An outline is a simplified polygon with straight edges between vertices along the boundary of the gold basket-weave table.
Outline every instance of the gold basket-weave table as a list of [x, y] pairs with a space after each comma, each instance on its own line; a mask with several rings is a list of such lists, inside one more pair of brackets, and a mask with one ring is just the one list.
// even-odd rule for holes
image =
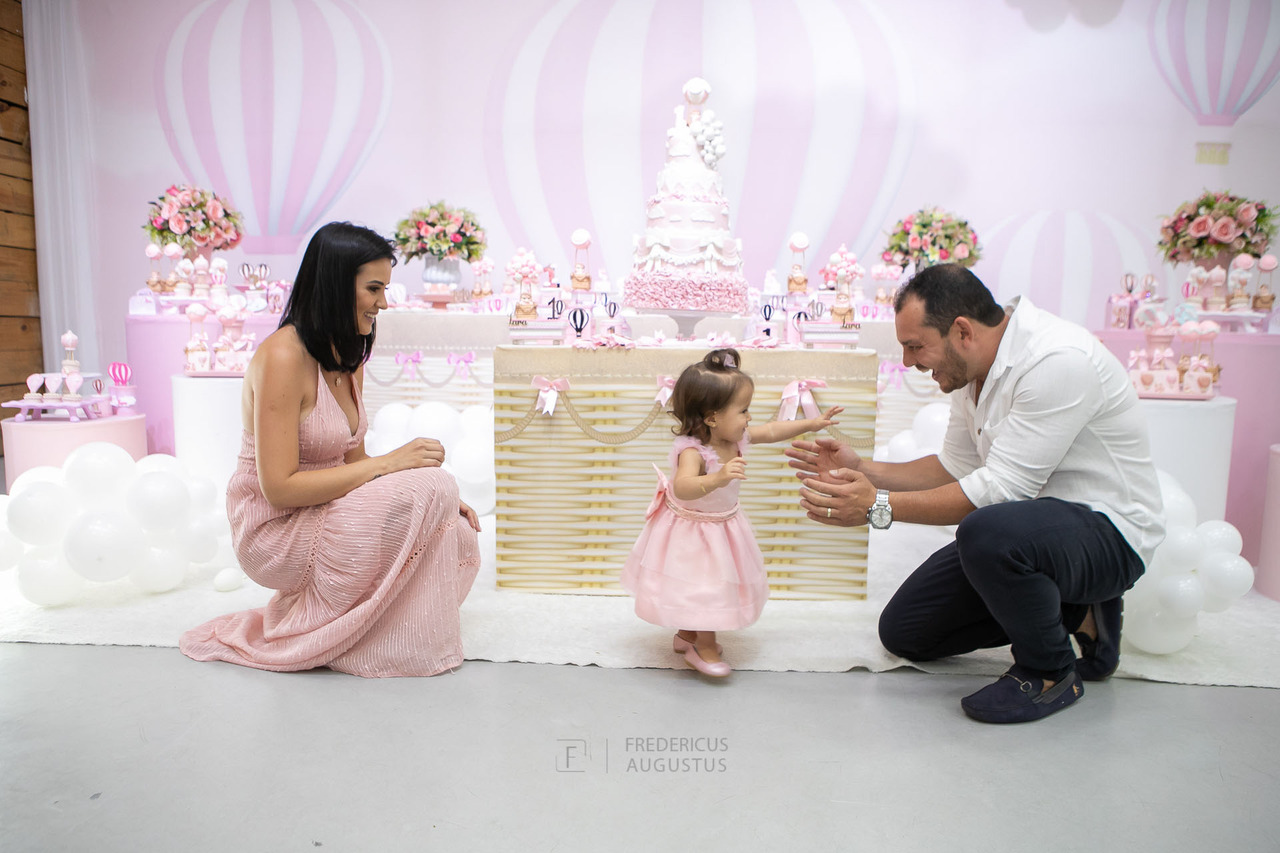
[[[501, 589], [546, 593], [623, 594], [617, 576], [640, 531], [657, 485], [653, 464], [665, 470], [673, 440], [671, 416], [655, 405], [658, 375], [673, 376], [705, 355], [706, 348], [577, 349], [570, 347], [499, 346], [494, 352], [495, 464], [497, 487], [497, 586]], [[741, 487], [741, 505], [751, 522], [765, 559], [772, 597], [795, 599], [864, 599], [867, 591], [867, 528], [833, 528], [809, 521], [798, 506], [798, 483], [782, 452], [787, 443], [753, 445], [748, 457], [748, 478]], [[845, 406], [837, 431], [868, 457], [875, 440], [877, 357], [871, 350], [817, 351], [742, 349], [743, 368], [756, 382], [751, 416], [758, 423], [776, 418], [785, 386], [796, 380], [823, 380], [827, 386], [812, 389], [818, 407]], [[570, 382], [549, 416], [538, 409], [534, 377]]]

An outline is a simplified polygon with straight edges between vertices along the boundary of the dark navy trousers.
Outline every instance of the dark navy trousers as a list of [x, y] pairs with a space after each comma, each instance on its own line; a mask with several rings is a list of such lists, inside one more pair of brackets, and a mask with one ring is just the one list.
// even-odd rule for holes
[[882, 612], [879, 624], [880, 640], [891, 653], [910, 660], [925, 661], [1010, 644], [1016, 663], [1048, 678], [1059, 679], [1074, 667], [1075, 656], [1069, 636], [1085, 617], [1088, 605], [1120, 597], [1144, 572], [1142, 560], [1106, 516], [1083, 505], [1050, 498], [989, 505], [971, 512], [958, 526], [955, 541], [935, 552], [903, 583]]

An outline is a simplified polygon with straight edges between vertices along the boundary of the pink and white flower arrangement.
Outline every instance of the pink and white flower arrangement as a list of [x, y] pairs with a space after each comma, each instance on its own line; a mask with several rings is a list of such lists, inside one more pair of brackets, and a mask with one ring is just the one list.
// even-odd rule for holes
[[432, 205], [415, 209], [397, 224], [394, 240], [402, 255], [406, 260], [428, 255], [441, 259], [458, 259], [468, 262], [481, 259], [487, 246], [485, 231], [478, 225], [474, 213], [464, 208], [450, 208], [443, 200]]
[[1163, 219], [1157, 244], [1167, 262], [1173, 264], [1191, 262], [1202, 259], [1213, 259], [1225, 253], [1242, 254], [1258, 258], [1265, 253], [1276, 233], [1276, 221], [1269, 205], [1232, 195], [1229, 191], [1215, 192], [1206, 190], [1202, 195], [1179, 206], [1172, 215]]
[[981, 248], [976, 234], [967, 221], [939, 207], [925, 207], [913, 213], [897, 223], [890, 234], [887, 247], [881, 256], [883, 261], [901, 266], [911, 262], [918, 268], [936, 263], [953, 262], [970, 267], [981, 257]]
[[177, 244], [184, 252], [191, 253], [199, 249], [222, 250], [234, 248], [243, 238], [243, 222], [241, 214], [227, 200], [208, 190], [185, 184], [171, 186], [156, 200], [151, 202], [144, 228], [153, 241], [165, 244]]
[[848, 249], [844, 243], [829, 258], [829, 263], [820, 270], [824, 282], [855, 281], [862, 279], [865, 275], [865, 270], [858, 262], [856, 255]]

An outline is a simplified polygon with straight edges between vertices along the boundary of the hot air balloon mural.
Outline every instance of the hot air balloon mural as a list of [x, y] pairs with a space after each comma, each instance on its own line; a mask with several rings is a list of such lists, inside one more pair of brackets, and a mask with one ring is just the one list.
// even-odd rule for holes
[[984, 256], [973, 269], [1003, 304], [1023, 294], [1038, 306], [1089, 328], [1099, 328], [1108, 294], [1120, 291], [1124, 274], [1131, 273], [1141, 280], [1148, 274], [1161, 275], [1165, 270], [1149, 236], [1143, 236], [1144, 232], [1110, 213], [1099, 211], [1043, 210], [1004, 219], [983, 231]]
[[377, 140], [390, 107], [392, 92], [390, 63], [386, 46], [363, 12], [347, 0], [276, 0], [266, 3], [243, 0], [205, 0], [180, 21], [157, 60], [156, 87], [163, 131], [171, 149], [188, 178], [231, 198], [245, 216], [245, 238], [241, 246], [248, 253], [291, 254], [359, 172]]
[[1280, 5], [1273, 0], [1159, 0], [1153, 6], [1149, 24], [1150, 45], [1153, 56], [1167, 84], [1202, 126], [1230, 126], [1266, 93], [1280, 75]]
[[596, 238], [594, 257], [617, 279], [630, 267], [633, 235], [644, 232], [643, 201], [652, 194], [665, 153], [664, 144], [685, 80], [699, 76], [709, 81], [713, 91], [706, 105], [722, 120], [727, 153], [719, 163], [734, 232], [743, 242], [744, 269], [749, 281], [759, 282], [768, 268], [790, 269], [789, 234], [801, 229], [811, 236], [817, 257], [824, 257], [843, 241], [860, 254], [878, 240], [907, 164], [914, 130], [915, 88], [905, 48], [882, 13], [871, 2], [727, 3], [710, 0], [558, 0], [506, 50], [487, 97], [484, 134], [486, 164], [498, 214], [513, 243], [530, 246], [560, 268], [569, 268], [564, 235], [585, 226]]

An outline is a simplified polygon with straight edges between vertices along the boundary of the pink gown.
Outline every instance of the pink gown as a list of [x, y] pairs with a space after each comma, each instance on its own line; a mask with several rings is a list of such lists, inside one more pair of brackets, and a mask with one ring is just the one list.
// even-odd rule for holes
[[[292, 671], [323, 667], [367, 677], [433, 675], [462, 664], [459, 608], [469, 591], [480, 563], [477, 535], [459, 514], [459, 493], [453, 476], [438, 468], [409, 469], [380, 477], [324, 505], [284, 509], [273, 508], [262, 494], [257, 476], [254, 436], [244, 432], [236, 470], [228, 484], [227, 503], [236, 554], [244, 571], [258, 584], [278, 591], [265, 607], [218, 617], [182, 635], [180, 651], [196, 660], [219, 660], [267, 670]], [[352, 435], [347, 417], [317, 371], [317, 405], [299, 425], [300, 471], [343, 466], [343, 456], [361, 441], [369, 425], [361, 397], [352, 387], [360, 422]]]
[[[621, 584], [635, 599], [635, 613], [647, 622], [671, 628], [712, 631], [743, 628], [757, 621], [769, 594], [763, 558], [748, 520], [738, 505], [740, 479], [691, 502], [677, 499], [667, 478], [659, 471], [659, 490], [646, 514], [646, 523], [621, 573]], [[723, 467], [714, 450], [689, 436], [677, 437], [668, 464], [674, 478], [679, 453], [689, 447], [696, 448], [703, 457], [707, 474]], [[745, 436], [739, 447], [739, 455], [745, 455], [748, 440]]]

